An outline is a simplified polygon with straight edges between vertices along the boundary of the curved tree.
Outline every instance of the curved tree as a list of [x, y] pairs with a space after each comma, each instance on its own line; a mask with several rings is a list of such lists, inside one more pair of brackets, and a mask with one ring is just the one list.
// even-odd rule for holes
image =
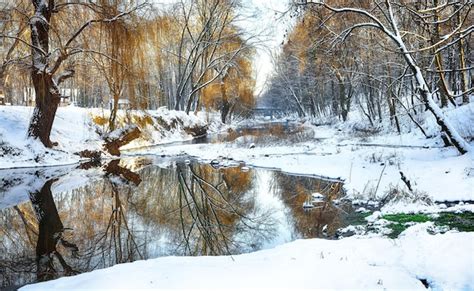
[[[49, 139], [57, 109], [60, 103], [61, 95], [59, 87], [65, 80], [74, 76], [75, 71], [71, 68], [67, 68], [63, 69], [65, 61], [76, 54], [86, 52], [77, 42], [78, 37], [90, 26], [95, 23], [112, 23], [136, 10], [139, 6], [124, 12], [118, 12], [114, 17], [101, 17], [97, 19], [91, 19], [87, 21], [66, 38], [65, 42], [61, 42], [62, 37], [58, 37], [58, 48], [52, 51], [50, 49], [51, 30], [54, 29], [52, 19], [53, 15], [58, 13], [62, 10], [67, 10], [72, 5], [82, 5], [89, 8], [93, 11], [100, 15], [100, 6], [90, 3], [73, 3], [65, 2], [58, 3], [54, 0], [31, 0], [34, 8], [34, 14], [30, 19], [32, 64], [31, 75], [32, 80], [35, 91], [35, 108], [29, 125], [28, 134], [30, 137], [37, 138], [42, 142], [44, 146], [50, 148], [56, 145]], [[54, 30], [58, 35], [63, 32]]]
[[[353, 24], [346, 28], [337, 37], [343, 41], [348, 37], [356, 30], [369, 28], [376, 29], [388, 38], [397, 48], [414, 77], [419, 95], [420, 95], [427, 109], [432, 113], [446, 138], [462, 155], [470, 151], [470, 146], [456, 130], [446, 117], [433, 98], [433, 92], [430, 88], [421, 69], [415, 60], [412, 54], [422, 50], [434, 49], [438, 50], [447, 45], [458, 42], [464, 38], [472, 31], [472, 28], [462, 29], [462, 22], [454, 30], [450, 32], [440, 41], [428, 47], [413, 51], [408, 49], [406, 42], [400, 31], [399, 21], [395, 13], [392, 1], [385, 0], [383, 4], [376, 3], [371, 7], [362, 7], [362, 4], [355, 4], [339, 7], [334, 7], [328, 4], [324, 1], [318, 1], [296, 0], [294, 5], [311, 7], [315, 8], [322, 7], [336, 14], [344, 14], [357, 16]], [[468, 16], [472, 7], [472, 2], [462, 4]], [[395, 1], [398, 8], [404, 7], [404, 4]]]

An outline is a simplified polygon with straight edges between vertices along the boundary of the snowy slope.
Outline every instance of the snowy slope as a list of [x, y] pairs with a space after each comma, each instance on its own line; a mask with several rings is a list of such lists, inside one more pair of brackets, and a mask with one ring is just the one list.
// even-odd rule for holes
[[[107, 110], [82, 108], [71, 106], [58, 108], [51, 135], [51, 140], [59, 144], [53, 149], [47, 149], [38, 141], [27, 137], [27, 131], [30, 119], [33, 112], [33, 107], [17, 106], [0, 106], [0, 169], [11, 168], [66, 165], [78, 163], [80, 159], [75, 153], [84, 150], [101, 150], [103, 142], [100, 136], [101, 127], [93, 122], [94, 117], [100, 117], [104, 120], [108, 120]], [[152, 123], [159, 119], [167, 122], [177, 124], [168, 129], [156, 123], [141, 125], [142, 137], [129, 144], [126, 148], [140, 147], [192, 139], [191, 135], [185, 132], [185, 127], [202, 126], [208, 126], [210, 130], [219, 130], [222, 125], [218, 120], [218, 116], [201, 113], [197, 115], [160, 108], [159, 110], [144, 112], [132, 112], [132, 118], [135, 123], [135, 118], [151, 117]], [[123, 111], [118, 113], [118, 120], [127, 120]]]
[[30, 290], [119, 289], [212, 289], [216, 290], [237, 289], [343, 289], [396, 289], [427, 290], [419, 279], [425, 279], [433, 290], [472, 290], [474, 286], [474, 234], [450, 232], [445, 234], [431, 235], [425, 231], [432, 224], [426, 223], [408, 228], [399, 239], [393, 240], [377, 237], [353, 237], [335, 241], [317, 239], [297, 241], [268, 250], [230, 257], [226, 256], [214, 257], [168, 257], [120, 265], [75, 276], [27, 286], [19, 290]]
[[31, 116], [33, 111], [33, 107], [15, 106], [0, 106], [0, 145], [14, 148], [15, 154], [0, 155], [0, 168], [22, 167], [26, 167], [50, 165], [63, 165], [76, 163], [79, 161], [79, 157], [72, 154], [86, 148], [91, 150], [100, 149], [100, 141], [98, 136], [90, 127], [90, 122], [89, 111], [76, 107], [60, 107], [56, 116], [51, 135], [51, 140], [60, 144], [54, 149], [45, 149], [40, 142], [27, 137], [27, 130]]

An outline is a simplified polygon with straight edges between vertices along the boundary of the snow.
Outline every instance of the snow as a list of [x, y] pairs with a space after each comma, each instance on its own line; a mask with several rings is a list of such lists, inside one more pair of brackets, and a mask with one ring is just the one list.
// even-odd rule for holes
[[[264, 170], [258, 177], [260, 182], [256, 194], [260, 202], [276, 209], [280, 237], [264, 246], [264, 251], [230, 257], [167, 257], [127, 264], [48, 282], [25, 286], [22, 290], [85, 289], [144, 289], [148, 288], [249, 289], [347, 288], [362, 289], [426, 289], [419, 279], [426, 279], [433, 290], [455, 289], [474, 290], [474, 233], [460, 233], [453, 231], [434, 235], [426, 232], [434, 227], [432, 223], [417, 224], [407, 229], [398, 239], [392, 240], [377, 234], [350, 237], [334, 241], [318, 239], [292, 241], [291, 227], [286, 219], [282, 201], [269, 194], [270, 178]], [[309, 141], [294, 143], [262, 144], [252, 139], [253, 147], [241, 142], [245, 137], [227, 143], [205, 144], [169, 144], [170, 142], [187, 140], [193, 138], [183, 130], [187, 126], [207, 126], [212, 133], [227, 128], [218, 122], [218, 117], [207, 113], [187, 114], [161, 109], [145, 113], [175, 126], [166, 131], [155, 123], [141, 128], [146, 136], [128, 145], [121, 163], [136, 171], [133, 161], [128, 166], [126, 157], [145, 155], [154, 157], [153, 163], [167, 163], [169, 158], [181, 156], [189, 161], [193, 157], [221, 166], [244, 163], [243, 170], [248, 170], [252, 167], [278, 169], [288, 173], [320, 176], [343, 181], [349, 199], [376, 203], [391, 190], [398, 189], [410, 194], [390, 202], [367, 218], [368, 222], [382, 228], [388, 222], [380, 218], [386, 213], [429, 213], [474, 211], [474, 205], [461, 203], [450, 207], [432, 202], [439, 201], [474, 200], [474, 153], [459, 155], [455, 149], [441, 147], [438, 139], [426, 139], [415, 131], [407, 131], [400, 135], [382, 130], [378, 135], [359, 137], [354, 134], [354, 123], [319, 126], [304, 125], [313, 138]], [[100, 149], [102, 141], [90, 116], [103, 114], [97, 109], [88, 110], [71, 106], [59, 108], [51, 139], [61, 144], [54, 150], [44, 149], [37, 141], [26, 138], [26, 131], [33, 107], [0, 107], [0, 144], [12, 151], [0, 157], [0, 168], [76, 164], [80, 159], [71, 153], [85, 149]], [[57, 168], [38, 168], [37, 178], [32, 178], [30, 169], [13, 169], [0, 171], [3, 181], [17, 181], [13, 184], [7, 183], [0, 190], [0, 209], [10, 207], [28, 199], [28, 193], [36, 191], [49, 179], [59, 177], [52, 190], [58, 192], [83, 185], [100, 174], [101, 169], [71, 171], [75, 166], [64, 166]], [[473, 104], [444, 112], [463, 138], [472, 136]], [[428, 119], [424, 125], [428, 133], [438, 131], [434, 118]], [[410, 193], [401, 178], [400, 171], [410, 180], [414, 192]], [[313, 193], [309, 199], [316, 203], [322, 199], [320, 193]], [[345, 230], [360, 234], [356, 225]], [[367, 212], [367, 208], [358, 206], [356, 211]]]
[[98, 136], [88, 125], [90, 118], [87, 110], [71, 106], [59, 108], [56, 116], [51, 135], [51, 141], [59, 141], [59, 145], [53, 150], [45, 149], [40, 142], [27, 137], [27, 130], [34, 107], [12, 106], [0, 106], [0, 145], [5, 144], [14, 148], [18, 151], [18, 156], [6, 155], [4, 156], [0, 155], [0, 168], [24, 167], [73, 164], [79, 162], [79, 157], [72, 154], [86, 148], [91, 150], [100, 149], [100, 141]]
[[168, 257], [119, 265], [110, 268], [47, 282], [26, 286], [19, 290], [125, 289], [289, 289], [357, 289], [361, 290], [374, 289], [399, 289], [422, 290], [426, 289], [419, 279], [426, 279], [433, 290], [472, 290], [474, 286], [473, 276], [474, 272], [474, 233], [458, 233], [453, 231], [443, 234], [430, 235], [426, 232], [433, 224], [425, 223], [410, 227], [396, 240], [379, 237], [352, 237], [334, 241], [318, 239], [300, 240], [270, 249], [248, 254], [234, 256], [204, 257]]
[[[307, 174], [340, 179], [344, 180], [344, 186], [350, 198], [366, 200], [383, 197], [390, 188], [408, 189], [400, 178], [400, 170], [411, 182], [413, 187], [417, 192], [426, 193], [435, 201], [474, 200], [474, 156], [470, 154], [460, 156], [454, 148], [442, 148], [435, 145], [435, 140], [427, 140], [413, 133], [409, 133], [400, 135], [388, 134], [368, 138], [362, 143], [345, 131], [341, 131], [329, 126], [318, 126], [313, 129], [315, 138], [320, 141], [312, 141], [286, 146], [257, 146], [251, 150], [234, 143], [220, 144], [188, 145], [179, 145], [134, 151], [133, 154], [152, 153], [169, 156], [183, 154], [194, 156], [207, 161], [222, 159], [221, 163], [243, 161], [249, 166], [280, 169], [285, 172], [300, 174]], [[373, 144], [380, 145], [392, 145], [392, 147], [369, 146]], [[416, 147], [395, 147], [398, 145], [410, 145]]]
[[[16, 106], [0, 106], [0, 169], [14, 168], [68, 165], [75, 164], [80, 161], [80, 157], [73, 154], [86, 149], [93, 151], [102, 149], [103, 140], [100, 135], [101, 128], [92, 121], [94, 116], [107, 117], [108, 111], [100, 109], [88, 109], [72, 106], [59, 107], [55, 119], [51, 135], [51, 140], [60, 144], [53, 149], [47, 149], [38, 141], [27, 137], [27, 131], [30, 119], [33, 113], [34, 107]], [[175, 122], [176, 126], [168, 130], [158, 125], [148, 125], [144, 128], [140, 128], [144, 136], [127, 145], [123, 149], [148, 146], [192, 139], [193, 137], [184, 131], [184, 127], [202, 126], [209, 125], [209, 130], [219, 130], [222, 126], [217, 115], [201, 113], [197, 115], [191, 113], [187, 115], [183, 112], [166, 110], [162, 108], [155, 111], [143, 112], [131, 112], [136, 117], [150, 116], [156, 119], [161, 118], [169, 124]], [[125, 125], [106, 136], [116, 137], [130, 126]], [[2, 147], [13, 149], [13, 153], [3, 153]], [[118, 119], [125, 119], [125, 113], [121, 111], [118, 114]]]

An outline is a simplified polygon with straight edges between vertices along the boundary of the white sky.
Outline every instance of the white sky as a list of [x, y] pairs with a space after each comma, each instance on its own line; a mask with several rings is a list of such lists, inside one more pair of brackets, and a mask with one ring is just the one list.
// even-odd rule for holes
[[[267, 77], [271, 74], [273, 66], [271, 55], [277, 53], [281, 44], [285, 38], [285, 31], [291, 21], [287, 15], [282, 17], [282, 13], [287, 10], [289, 0], [242, 0], [243, 8], [242, 14], [244, 15], [244, 19], [240, 22], [240, 26], [250, 33], [256, 33], [261, 35], [259, 38], [264, 41], [258, 47], [254, 64], [255, 68], [257, 85], [256, 94], [259, 94], [264, 88]], [[161, 4], [169, 4], [177, 2], [179, 0], [154, 0], [157, 6]]]
[[256, 95], [264, 89], [267, 78], [272, 73], [273, 69], [272, 54], [278, 53], [282, 43], [285, 38], [285, 31], [289, 24], [289, 17], [281, 14], [288, 9], [288, 0], [242, 0], [244, 6], [246, 6], [244, 13], [248, 13], [247, 10], [255, 16], [248, 18], [242, 27], [252, 33], [262, 33], [263, 44], [258, 47], [256, 58], [254, 63], [257, 81]]

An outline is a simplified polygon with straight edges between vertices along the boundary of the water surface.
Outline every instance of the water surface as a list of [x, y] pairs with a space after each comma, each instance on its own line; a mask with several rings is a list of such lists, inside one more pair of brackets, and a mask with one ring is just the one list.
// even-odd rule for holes
[[14, 286], [76, 274], [127, 262], [164, 256], [233, 255], [268, 248], [300, 238], [334, 238], [337, 229], [348, 225], [353, 210], [350, 204], [337, 203], [344, 194], [341, 182], [324, 180], [314, 177], [290, 175], [276, 170], [254, 169], [242, 166], [228, 167], [218, 167], [184, 159], [174, 160], [141, 157], [114, 161], [101, 165], [88, 164], [77, 167], [0, 171], [0, 277], [1, 287]]

